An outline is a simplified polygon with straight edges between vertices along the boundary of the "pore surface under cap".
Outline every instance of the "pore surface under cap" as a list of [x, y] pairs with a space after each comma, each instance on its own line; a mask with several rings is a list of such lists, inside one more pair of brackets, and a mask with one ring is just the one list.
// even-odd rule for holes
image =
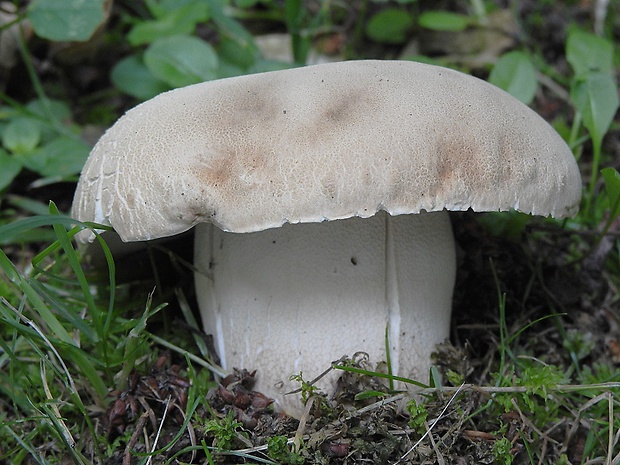
[[540, 116], [505, 92], [476, 78], [441, 67], [402, 61], [357, 61], [326, 64], [207, 82], [167, 92], [130, 110], [98, 141], [85, 166], [76, 192], [73, 214], [77, 219], [112, 225], [124, 241], [152, 239], [177, 234], [200, 222], [211, 222], [229, 232], [249, 232], [278, 227], [284, 223], [313, 222], [358, 216], [368, 217], [383, 209], [393, 215], [445, 209], [488, 211], [515, 209], [528, 213], [566, 217], [577, 210], [582, 184], [574, 157], [559, 135]]

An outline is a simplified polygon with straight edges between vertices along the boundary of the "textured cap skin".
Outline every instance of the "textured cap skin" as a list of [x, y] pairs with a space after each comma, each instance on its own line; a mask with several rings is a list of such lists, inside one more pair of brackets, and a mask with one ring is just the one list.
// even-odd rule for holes
[[[210, 222], [228, 232], [252, 232], [280, 226], [285, 223], [316, 222], [357, 216], [370, 217], [380, 209], [395, 215], [425, 211], [454, 210], [498, 211], [513, 208], [526, 213], [564, 217], [576, 213], [581, 195], [580, 175], [573, 155], [562, 139], [539, 115], [503, 91], [479, 79], [445, 68], [405, 61], [348, 61], [232, 78], [198, 84], [164, 93], [127, 112], [98, 142], [85, 165], [76, 192], [72, 214], [76, 219], [112, 225], [123, 241], [146, 240], [178, 234], [201, 222]], [[79, 239], [86, 242], [92, 234], [85, 230]]]

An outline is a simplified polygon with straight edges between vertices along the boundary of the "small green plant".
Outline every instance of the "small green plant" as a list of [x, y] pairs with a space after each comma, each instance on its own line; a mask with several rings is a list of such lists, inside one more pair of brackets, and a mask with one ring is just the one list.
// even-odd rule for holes
[[493, 452], [495, 459], [495, 463], [499, 465], [512, 465], [514, 458], [512, 451], [512, 444], [506, 437], [502, 437], [494, 441], [493, 448]]
[[414, 25], [414, 19], [412, 15], [404, 9], [396, 8], [387, 8], [373, 15], [369, 20], [366, 26], [366, 35], [374, 41], [379, 43], [396, 44], [404, 43], [407, 39]]
[[285, 436], [278, 435], [267, 438], [267, 449], [269, 457], [281, 464], [290, 465], [301, 465], [305, 463], [305, 458], [298, 452], [293, 452], [288, 443], [288, 438]]
[[538, 80], [536, 74], [536, 69], [527, 53], [520, 51], [514, 51], [503, 54], [494, 66], [489, 76], [489, 82], [505, 90], [516, 98], [526, 104], [530, 104], [533, 100], [538, 88]]
[[602, 156], [602, 139], [609, 129], [620, 103], [613, 73], [614, 46], [611, 42], [603, 38], [579, 29], [572, 29], [569, 34], [566, 45], [566, 57], [572, 68], [574, 73], [571, 80], [570, 97], [577, 111], [575, 116], [569, 145], [574, 146], [578, 145], [578, 139], [582, 125], [586, 128], [592, 143], [592, 156], [591, 175], [585, 198], [585, 214], [592, 214], [591, 208], [595, 199], [595, 191], [598, 179]]
[[[531, 356], [519, 355], [519, 336], [537, 324], [553, 315], [538, 319], [518, 329], [512, 335], [506, 322], [506, 295], [500, 293], [498, 286], [500, 327], [499, 359], [499, 372], [495, 374], [495, 388], [490, 388], [492, 399], [482, 410], [490, 409], [492, 416], [500, 418], [503, 413], [516, 414], [530, 421], [532, 428], [522, 425], [516, 429], [520, 436], [529, 438], [522, 443], [531, 460], [542, 455], [541, 448], [536, 445], [545, 440], [543, 431], [563, 419], [577, 426], [585, 416], [590, 419], [583, 457], [592, 457], [601, 454], [601, 450], [607, 450], [608, 457], [615, 445], [609, 432], [620, 426], [620, 421], [613, 415], [620, 399], [613, 393], [620, 375], [610, 365], [596, 364], [594, 369], [586, 366], [579, 367], [581, 360], [589, 355], [593, 348], [592, 342], [587, 335], [571, 330], [564, 332], [563, 346], [569, 354], [570, 362], [566, 365], [556, 365]], [[496, 463], [512, 464], [515, 439], [511, 441], [504, 437], [505, 425], [497, 432], [503, 437], [495, 442], [493, 450]], [[569, 384], [576, 373], [576, 384]], [[575, 433], [569, 433], [568, 439]]]
[[299, 382], [301, 386], [299, 389], [302, 401], [304, 405], [307, 403], [310, 398], [315, 397], [324, 397], [324, 395], [317, 386], [307, 381], [303, 377], [303, 373], [300, 372], [299, 374], [293, 375], [290, 376], [290, 380], [293, 381]]
[[414, 430], [420, 434], [426, 433], [426, 423], [428, 415], [428, 412], [426, 408], [423, 404], [419, 403], [414, 399], [411, 399], [406, 406], [406, 410], [410, 417], [408, 423], [409, 427]]
[[17, 13], [15, 21], [20, 31], [17, 36], [18, 48], [36, 98], [25, 104], [0, 92], [0, 103], [7, 105], [0, 108], [0, 191], [5, 190], [23, 170], [29, 170], [42, 178], [33, 184], [39, 186], [62, 181], [73, 181], [80, 171], [91, 148], [81, 137], [82, 128], [73, 122], [71, 108], [64, 101], [48, 98], [44, 84], [37, 73], [33, 58], [26, 47], [25, 20], [37, 36], [54, 41], [87, 41], [104, 21], [106, 16], [104, 0], [91, 0], [87, 5], [81, 0], [36, 0]]
[[526, 391], [517, 397], [517, 402], [524, 406], [524, 410], [532, 412], [534, 418], [537, 418], [542, 425], [550, 418], [554, 418], [557, 414], [557, 409], [561, 407], [556, 398], [550, 394], [550, 389], [566, 381], [565, 375], [562, 369], [557, 366], [543, 363], [537, 360], [527, 360], [519, 365], [519, 373], [514, 380], [515, 385], [520, 385], [525, 387]]
[[605, 225], [602, 232], [606, 233], [614, 222], [620, 215], [620, 173], [614, 168], [602, 168], [601, 173], [603, 177], [605, 189], [604, 195], [600, 196], [605, 210], [608, 214]]
[[90, 151], [90, 146], [80, 139], [80, 128], [70, 122], [71, 114], [69, 107], [63, 102], [48, 99], [44, 97], [32, 101], [26, 105], [21, 105], [16, 102], [11, 102], [13, 106], [0, 113], [0, 164], [3, 168], [0, 172], [0, 190], [5, 189], [23, 169], [27, 169], [46, 179], [38, 180], [40, 184], [72, 179], [79, 173]]
[[[133, 27], [127, 36], [128, 43], [135, 49], [134, 53], [119, 61], [112, 70], [111, 79], [118, 89], [140, 100], [146, 100], [166, 90], [224, 77], [247, 73], [255, 65], [260, 66], [258, 50], [251, 36], [239, 22], [224, 13], [224, 5], [218, 2], [207, 2], [203, 0], [187, 0], [180, 2], [168, 0], [153, 0], [146, 3], [149, 17], [127, 17], [126, 21]], [[217, 33], [219, 37], [217, 47], [196, 36], [195, 31], [199, 24], [209, 24]]]
[[446, 378], [449, 383], [453, 386], [458, 386], [464, 383], [465, 381], [465, 376], [462, 374], [455, 371], [451, 369], [446, 370]]
[[566, 332], [566, 336], [563, 342], [563, 346], [568, 352], [575, 368], [578, 372], [580, 369], [581, 361], [589, 355], [596, 346], [591, 334], [578, 331], [572, 329]]
[[230, 410], [227, 415], [222, 418], [214, 418], [206, 421], [204, 427], [205, 431], [213, 436], [213, 446], [223, 450], [232, 450], [238, 440], [238, 436], [242, 434], [240, 430], [242, 424], [234, 418], [234, 411]]

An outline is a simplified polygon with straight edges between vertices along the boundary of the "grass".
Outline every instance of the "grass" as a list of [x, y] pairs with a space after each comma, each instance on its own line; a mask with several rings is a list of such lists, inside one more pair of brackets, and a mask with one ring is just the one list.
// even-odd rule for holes
[[[405, 45], [397, 41], [416, 30], [419, 6], [415, 1], [396, 6], [366, 0], [356, 7], [335, 2], [284, 2], [284, 10], [275, 2], [236, 2], [221, 9], [210, 1], [210, 12], [196, 2], [150, 4], [118, 1], [109, 24], [103, 25], [104, 42], [126, 50], [127, 58], [113, 53], [115, 91], [106, 79], [79, 90], [87, 95], [73, 96], [61, 79], [48, 76], [24, 34], [18, 48], [30, 90], [14, 97], [0, 92], [1, 171], [0, 256], [0, 462], [13, 464], [98, 463], [375, 463], [620, 464], [620, 322], [617, 292], [620, 274], [616, 223], [620, 212], [620, 175], [612, 168], [618, 165], [615, 89], [617, 25], [611, 5], [604, 38], [574, 31], [564, 50], [572, 71], [563, 76], [561, 63], [545, 63], [543, 44], [527, 42], [545, 27], [546, 14], [563, 10], [563, 2], [539, 2], [527, 20], [522, 59], [531, 59], [564, 96], [557, 102], [540, 88], [538, 105], [557, 103], [561, 111], [554, 123], [577, 155], [586, 183], [584, 207], [577, 218], [563, 223], [534, 221], [519, 215], [489, 216], [473, 221], [467, 214], [454, 216], [458, 243], [465, 252], [456, 294], [453, 343], [438, 347], [430, 384], [369, 371], [362, 357], [325, 367], [343, 372], [341, 389], [331, 401], [299, 376], [306, 409], [299, 421], [277, 415], [261, 395], [251, 390], [252, 373], [240, 372], [230, 379], [209, 356], [209, 344], [193, 314], [190, 267], [172, 252], [150, 251], [143, 256], [147, 272], [115, 262], [101, 237], [96, 240], [108, 265], [102, 274], [87, 267], [71, 239], [82, 228], [96, 225], [77, 224], [65, 215], [75, 179], [75, 164], [66, 164], [64, 156], [82, 157], [83, 147], [73, 144], [84, 127], [103, 118], [108, 124], [126, 107], [154, 91], [163, 91], [179, 79], [250, 72], [282, 65], [260, 58], [252, 37], [262, 29], [288, 28], [292, 36], [293, 56], [302, 62], [311, 49], [331, 44], [349, 57], [365, 57], [364, 51], [390, 58]], [[180, 76], [147, 66], [146, 49], [153, 57], [160, 34], [183, 34], [203, 40], [199, 47], [210, 60]], [[459, 22], [486, 25], [492, 2], [475, 1], [461, 12]], [[42, 194], [31, 186], [46, 186], [65, 208], [40, 202]], [[404, 25], [391, 33], [381, 18], [400, 16]], [[393, 381], [410, 382], [415, 396], [393, 391]], [[91, 10], [80, 24], [96, 28], [103, 24]], [[201, 19], [188, 34], [184, 16]], [[158, 56], [160, 63], [176, 59], [174, 54]], [[153, 265], [163, 256], [166, 270]], [[491, 65], [475, 71], [483, 75]], [[161, 274], [174, 275], [170, 283]]]
[[[0, 255], [0, 267], [8, 282], [0, 304], [1, 337], [0, 384], [3, 394], [0, 428], [1, 459], [13, 463], [56, 463], [67, 457], [80, 464], [103, 463], [116, 457], [117, 463], [147, 463], [167, 457], [162, 463], [216, 463], [236, 459], [259, 463], [306, 463], [338, 461], [346, 456], [392, 463], [415, 463], [435, 457], [454, 458], [461, 456], [509, 464], [519, 457], [519, 463], [574, 463], [574, 444], [582, 448], [582, 464], [616, 464], [620, 458], [620, 375], [612, 364], [581, 365], [578, 371], [571, 358], [581, 360], [592, 348], [582, 334], [572, 332], [565, 342], [568, 354], [560, 365], [529, 354], [518, 339], [559, 316], [552, 314], [511, 330], [506, 319], [506, 295], [499, 294], [497, 344], [493, 356], [495, 372], [487, 373], [485, 385], [469, 382], [472, 373], [451, 371], [445, 377], [447, 384], [418, 388], [414, 402], [409, 394], [391, 392], [383, 374], [366, 371], [358, 360], [346, 361], [333, 367], [344, 372], [340, 402], [330, 402], [306, 383], [302, 385], [308, 408], [300, 421], [274, 426], [261, 434], [237, 420], [208, 388], [216, 386], [209, 368], [214, 368], [195, 343], [174, 335], [155, 334], [165, 322], [151, 323], [166, 310], [164, 304], [153, 307], [153, 296], [142, 283], [132, 283], [133, 289], [144, 289], [142, 297], [134, 299], [115, 280], [113, 261], [105, 282], [89, 281], [70, 239], [79, 230], [51, 204], [49, 215], [25, 219], [0, 229], [0, 238], [35, 226], [53, 228], [57, 240], [33, 257], [26, 271], [19, 271], [3, 251]], [[266, 410], [259, 416], [261, 423], [282, 421]], [[449, 366], [439, 353], [439, 366]], [[405, 415], [397, 407], [406, 402]]]

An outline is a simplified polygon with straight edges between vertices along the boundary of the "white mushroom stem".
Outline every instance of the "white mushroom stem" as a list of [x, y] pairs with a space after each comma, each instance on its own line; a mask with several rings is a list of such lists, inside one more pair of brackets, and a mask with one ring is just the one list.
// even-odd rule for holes
[[[393, 374], [427, 381], [431, 351], [448, 336], [455, 268], [455, 257], [452, 233], [447, 212], [392, 216], [382, 213], [366, 219], [356, 218], [321, 223], [286, 225], [281, 228], [246, 234], [229, 233], [207, 224], [197, 225], [195, 244], [195, 265], [205, 273], [196, 275], [197, 294], [206, 332], [213, 335], [224, 368], [259, 368], [256, 389], [275, 398], [280, 407], [294, 414], [300, 407], [298, 396], [282, 396], [300, 386], [289, 380], [289, 376], [301, 372], [308, 381], [330, 367], [330, 363], [344, 355], [352, 356], [359, 351], [367, 352], [372, 363], [386, 362], [385, 332], [388, 327], [390, 352]], [[327, 394], [333, 390], [337, 372], [319, 381], [319, 385]]]

